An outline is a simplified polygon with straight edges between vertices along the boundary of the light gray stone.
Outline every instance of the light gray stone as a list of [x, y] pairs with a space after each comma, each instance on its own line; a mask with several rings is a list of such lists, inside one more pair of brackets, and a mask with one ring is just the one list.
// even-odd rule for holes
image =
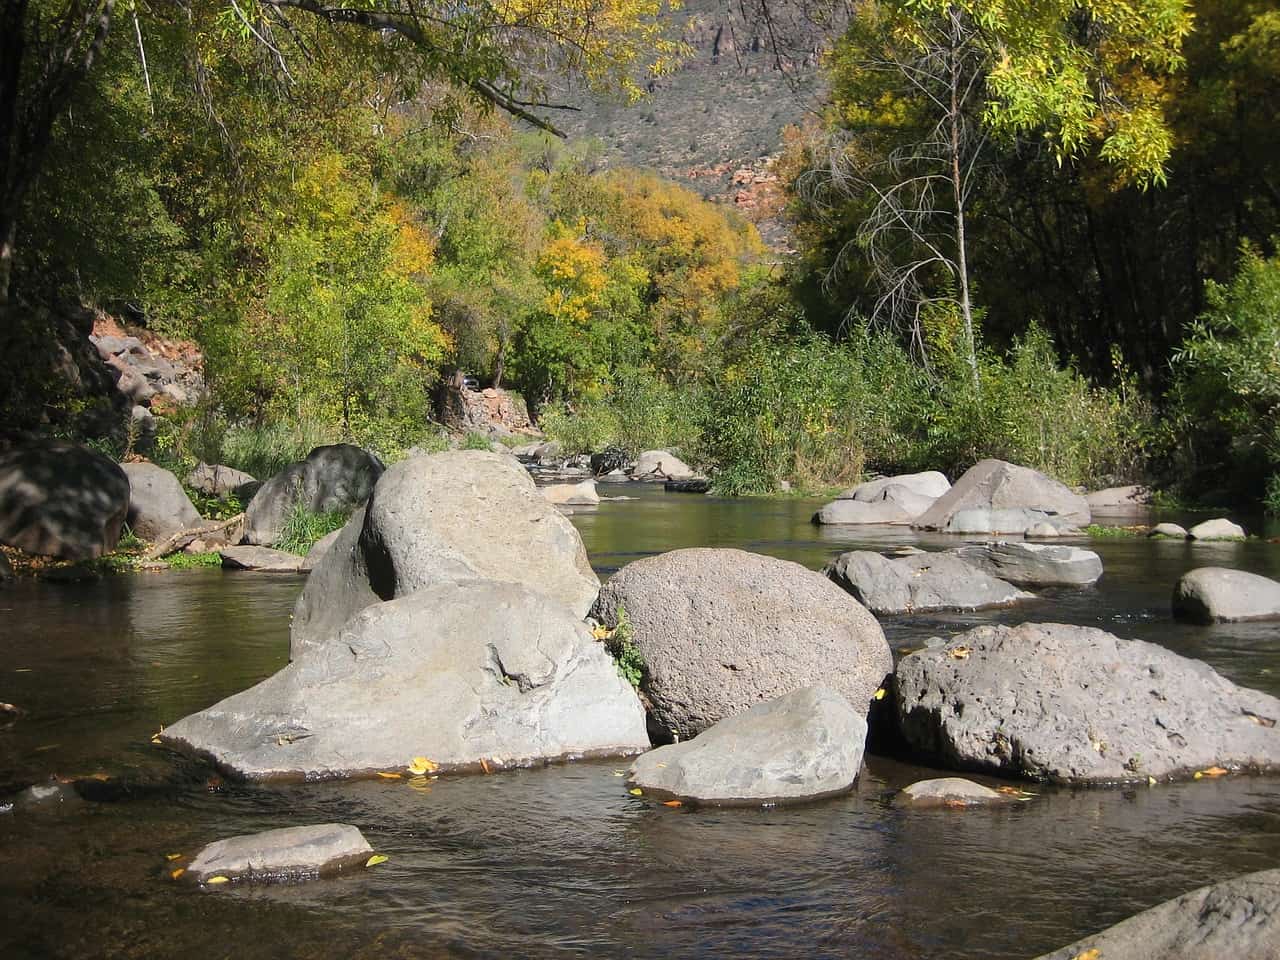
[[202, 518], [186, 494], [176, 476], [152, 462], [122, 463], [121, 468], [127, 476], [130, 486], [130, 503], [126, 521], [136, 536], [145, 541], [156, 542], [163, 540], [183, 530], [197, 526], [202, 522]]
[[631, 472], [632, 479], [658, 479], [662, 480], [673, 479], [689, 479], [696, 476], [695, 472], [681, 460], [666, 450], [651, 450], [640, 454]]
[[162, 742], [211, 759], [230, 775], [247, 780], [339, 778], [405, 770], [415, 756], [427, 757], [445, 769], [499, 768], [587, 756], [629, 756], [648, 748], [643, 708], [602, 644], [595, 641], [578, 615], [562, 603], [520, 584], [468, 579], [427, 586], [407, 596], [368, 607], [346, 625], [336, 642], [310, 648], [269, 679], [164, 729]]
[[1100, 960], [1275, 960], [1280, 956], [1280, 868], [1257, 872], [1206, 886], [1161, 904], [1043, 956], [1037, 960], [1077, 960], [1083, 956]]
[[1014, 627], [989, 624], [956, 636], [943, 646], [924, 649], [901, 659], [896, 674], [896, 704], [901, 732], [911, 747], [950, 768], [984, 770], [998, 775], [1068, 783], [1108, 784], [1187, 775], [1210, 766], [1268, 770], [1280, 765], [1280, 700], [1260, 692], [1236, 686], [1202, 662], [1181, 657], [1155, 644], [1118, 638], [1093, 627], [1029, 623]]
[[187, 477], [187, 485], [206, 496], [227, 497], [238, 492], [247, 484], [256, 483], [255, 478], [249, 474], [224, 465], [214, 465], [199, 463]]
[[1037, 471], [998, 460], [983, 460], [970, 469], [914, 523], [917, 528], [949, 533], [1020, 533], [1039, 521], [1048, 521], [1060, 528], [1088, 525], [1091, 518], [1089, 507], [1085, 499], [1057, 481]]
[[1023, 533], [1024, 538], [1031, 540], [1048, 539], [1056, 539], [1063, 535], [1063, 531], [1053, 524], [1046, 521], [1038, 521], [1026, 529]]
[[264, 483], [246, 507], [244, 541], [250, 544], [271, 546], [281, 537], [289, 513], [297, 502], [302, 502], [311, 513], [350, 511], [364, 503], [383, 471], [383, 466], [376, 456], [350, 444], [335, 444], [314, 448], [305, 460], [294, 463]]
[[539, 488], [542, 494], [550, 503], [568, 505], [594, 505], [600, 502], [594, 479], [586, 479], [579, 483], [561, 483], [545, 485]]
[[344, 870], [362, 867], [374, 851], [357, 827], [345, 824], [329, 823], [275, 829], [253, 834], [236, 836], [213, 842], [202, 848], [186, 868], [185, 878], [202, 883], [214, 877], [255, 882], [296, 882], [339, 873]]
[[1096, 552], [1070, 546], [997, 541], [999, 542], [967, 545], [953, 551], [957, 556], [988, 574], [1018, 586], [1085, 586], [1096, 582], [1103, 573], [1102, 561]]
[[1246, 536], [1245, 530], [1240, 526], [1225, 518], [1217, 518], [1201, 522], [1190, 528], [1188, 532], [1188, 537], [1193, 540], [1243, 540]]
[[1145, 508], [1150, 502], [1150, 489], [1142, 485], [1129, 485], [1104, 489], [1088, 493], [1085, 498], [1091, 510], [1104, 512], [1129, 510]]
[[946, 777], [919, 781], [904, 788], [896, 798], [896, 805], [915, 808], [983, 806], [999, 805], [1011, 802], [1010, 798], [990, 788], [964, 778]]
[[314, 543], [303, 560], [301, 570], [308, 571], [313, 569], [336, 542], [342, 532], [340, 528], [325, 535]]
[[1217, 567], [1204, 567], [1187, 572], [1178, 581], [1173, 592], [1172, 611], [1176, 619], [1200, 623], [1273, 619], [1280, 619], [1280, 582], [1246, 571]]
[[851, 551], [841, 555], [825, 567], [823, 573], [877, 615], [915, 613], [949, 609], [972, 610], [1013, 605], [1034, 596], [950, 553], [930, 552], [891, 559], [870, 551]]
[[219, 551], [223, 567], [228, 569], [270, 573], [302, 573], [304, 560], [298, 555], [265, 547], [249, 545], [223, 546]]
[[592, 615], [611, 628], [618, 623], [620, 609], [625, 608], [636, 645], [649, 669], [640, 687], [651, 702], [654, 722], [682, 740], [759, 703], [807, 686], [826, 684], [863, 711], [892, 668], [892, 657], [880, 625], [862, 605], [825, 578], [795, 563], [733, 549], [694, 548], [675, 551], [629, 563], [605, 584]]
[[1188, 539], [1188, 533], [1186, 529], [1177, 524], [1169, 522], [1162, 522], [1153, 527], [1148, 536], [1155, 537], [1165, 537], [1177, 539]]
[[628, 774], [630, 785], [658, 795], [711, 804], [756, 804], [817, 799], [846, 791], [853, 785], [861, 766], [867, 730], [866, 720], [840, 695], [824, 687], [805, 687], [720, 721], [691, 740], [665, 746], [638, 757]]
[[919, 497], [935, 500], [949, 491], [951, 486], [945, 475], [937, 471], [929, 471], [918, 473], [885, 477], [862, 483], [840, 494], [838, 498], [872, 502], [882, 499], [886, 489], [892, 486], [902, 487]]
[[864, 524], [880, 524], [907, 525], [911, 523], [912, 517], [904, 508], [894, 502], [886, 500], [867, 502], [850, 499], [838, 499], [823, 506], [812, 518], [814, 523], [819, 525]]
[[296, 657], [306, 646], [331, 640], [350, 618], [372, 602], [400, 597], [442, 581], [479, 578], [523, 583], [566, 604], [581, 618], [590, 608], [600, 587], [573, 524], [541, 496], [525, 469], [511, 458], [484, 451], [459, 450], [414, 458], [392, 466], [380, 479], [365, 510], [354, 515], [311, 574], [295, 609], [291, 633], [291, 655]]

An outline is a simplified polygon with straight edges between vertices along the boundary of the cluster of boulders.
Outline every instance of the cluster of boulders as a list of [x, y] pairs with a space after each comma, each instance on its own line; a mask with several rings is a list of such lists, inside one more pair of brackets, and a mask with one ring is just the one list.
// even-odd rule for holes
[[613, 448], [590, 455], [566, 456], [561, 445], [555, 441], [541, 441], [512, 448], [510, 452], [541, 478], [575, 481], [589, 479], [601, 482], [617, 482], [640, 481], [679, 483], [703, 479], [687, 464], [671, 452], [664, 450], [644, 451], [633, 461], [621, 450]]
[[104, 335], [90, 335], [89, 340], [107, 366], [117, 389], [129, 404], [134, 449], [147, 450], [156, 430], [155, 416], [166, 404], [171, 408], [193, 405], [203, 395], [205, 387], [198, 361], [171, 350], [168, 357], [159, 348], [153, 349], [136, 336]]

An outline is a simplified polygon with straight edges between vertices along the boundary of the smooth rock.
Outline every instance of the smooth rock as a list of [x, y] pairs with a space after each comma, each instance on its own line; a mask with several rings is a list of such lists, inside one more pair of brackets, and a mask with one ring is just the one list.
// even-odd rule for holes
[[1199, 623], [1276, 619], [1280, 618], [1280, 582], [1246, 571], [1217, 567], [1205, 567], [1192, 570], [1181, 577], [1173, 589], [1172, 612], [1175, 619]]
[[945, 475], [937, 471], [927, 471], [919, 473], [885, 477], [865, 482], [839, 494], [838, 499], [848, 499], [871, 502], [883, 499], [883, 494], [888, 487], [899, 486], [920, 497], [935, 500], [949, 491], [952, 487]]
[[868, 502], [849, 499], [838, 499], [825, 505], [814, 514], [812, 522], [819, 525], [862, 524], [880, 524], [907, 525], [912, 522], [912, 515], [895, 502], [886, 500], [875, 502]]
[[1155, 644], [1118, 638], [1096, 628], [1030, 623], [1014, 627], [988, 624], [954, 637], [945, 645], [919, 651], [901, 659], [896, 674], [899, 727], [909, 746], [951, 768], [983, 770], [999, 775], [1057, 782], [1106, 784], [1185, 775], [1211, 766], [1270, 769], [1280, 764], [1280, 700], [1260, 692], [1236, 686], [1201, 661], [1181, 657]]
[[668, 451], [662, 450], [641, 452], [631, 472], [632, 479], [648, 479], [675, 480], [692, 478], [697, 475], [689, 466]]
[[110, 459], [86, 447], [63, 441], [43, 441], [0, 454], [0, 541], [30, 554], [51, 556], [74, 561], [94, 558], [115, 549], [128, 511], [130, 496], [129, 480], [119, 466]]
[[162, 741], [210, 759], [229, 774], [244, 779], [326, 779], [405, 770], [415, 756], [427, 757], [445, 769], [513, 766], [575, 757], [632, 755], [648, 748], [643, 707], [601, 643], [595, 641], [579, 616], [566, 605], [524, 585], [481, 580], [443, 582], [363, 610], [343, 628], [336, 642], [307, 649], [279, 672], [255, 686], [163, 729]]
[[1012, 605], [1033, 596], [971, 564], [952, 553], [928, 552], [892, 559], [870, 551], [852, 551], [842, 554], [824, 568], [823, 573], [876, 615], [914, 613], [950, 609], [972, 610]]
[[1188, 537], [1193, 540], [1209, 541], [1214, 540], [1243, 540], [1246, 536], [1245, 529], [1225, 518], [1216, 518], [1194, 525], [1188, 532]]
[[805, 687], [717, 722], [692, 740], [667, 745], [638, 757], [628, 775], [630, 785], [659, 795], [711, 804], [770, 803], [816, 799], [842, 792], [852, 787], [861, 766], [867, 729], [863, 713], [854, 709], [842, 696], [824, 687]]
[[329, 551], [337, 541], [342, 532], [340, 528], [325, 535], [314, 543], [303, 560], [302, 567], [304, 571], [311, 571]]
[[532, 443], [513, 448], [510, 453], [519, 459], [531, 461], [541, 465], [554, 464], [563, 458], [563, 448], [557, 441], [546, 441], [546, 442]]
[[336, 444], [314, 448], [304, 460], [292, 464], [265, 482], [246, 507], [244, 543], [270, 546], [280, 538], [290, 511], [299, 500], [312, 513], [350, 511], [364, 503], [383, 471], [383, 464], [374, 455], [350, 444]]
[[206, 496], [216, 496], [224, 499], [233, 494], [237, 495], [247, 484], [256, 483], [255, 478], [249, 474], [224, 465], [210, 465], [202, 462], [188, 474], [187, 485]]
[[185, 878], [202, 883], [216, 876], [253, 882], [294, 882], [313, 879], [363, 866], [373, 851], [359, 829], [348, 824], [329, 823], [275, 829], [253, 834], [236, 836], [211, 843], [201, 849], [186, 869]]
[[1048, 539], [1056, 539], [1063, 535], [1063, 531], [1053, 524], [1047, 521], [1038, 521], [1026, 529], [1023, 533], [1024, 538], [1031, 540]]
[[650, 701], [656, 724], [683, 740], [736, 713], [805, 686], [828, 685], [862, 712], [892, 667], [892, 657], [880, 625], [863, 606], [825, 578], [795, 563], [733, 549], [691, 548], [633, 561], [613, 576], [602, 589], [592, 615], [611, 628], [618, 623], [620, 608], [625, 608], [635, 644], [649, 668], [640, 688]]
[[588, 479], [578, 483], [565, 483], [551, 484], [539, 487], [540, 492], [550, 503], [569, 505], [594, 505], [600, 503], [600, 498], [596, 490], [596, 485], [594, 479]]
[[1188, 533], [1186, 529], [1177, 524], [1169, 522], [1162, 522], [1153, 527], [1148, 535], [1154, 537], [1165, 537], [1184, 540], [1188, 538]]
[[219, 548], [223, 568], [270, 573], [302, 573], [304, 560], [298, 555], [265, 547], [249, 545], [238, 545]]
[[1091, 510], [1103, 512], [1139, 509], [1147, 507], [1150, 501], [1150, 489], [1142, 485], [1128, 485], [1119, 487], [1113, 487], [1087, 493], [1085, 498]]
[[993, 789], [964, 778], [946, 777], [915, 782], [900, 791], [896, 799], [897, 805], [917, 808], [940, 807], [959, 807], [1003, 804], [1009, 802], [1009, 798]]
[[590, 608], [600, 588], [580, 537], [571, 522], [541, 496], [526, 470], [511, 458], [484, 451], [461, 450], [414, 458], [392, 466], [380, 479], [365, 510], [354, 515], [311, 574], [295, 608], [291, 634], [291, 655], [296, 657], [306, 646], [331, 640], [351, 617], [373, 602], [404, 596], [421, 588], [449, 580], [490, 579], [526, 584], [568, 605], [581, 618]]
[[1085, 586], [1096, 582], [1103, 573], [1102, 561], [1096, 552], [1072, 546], [1054, 545], [997, 541], [999, 542], [967, 545], [952, 551], [960, 558], [991, 575], [1018, 586]]
[[164, 540], [176, 533], [201, 524], [202, 518], [190, 500], [176, 476], [152, 462], [122, 463], [121, 468], [128, 478], [130, 486], [130, 503], [126, 520], [135, 535], [144, 541], [155, 542]]
[[79, 804], [83, 801], [71, 784], [56, 782], [35, 784], [18, 793], [13, 799], [13, 805], [15, 810], [36, 810], [47, 811], [62, 807], [67, 804]]
[[1038, 960], [1224, 960], [1276, 960], [1280, 955], [1280, 868], [1253, 873], [1200, 888], [1138, 914], [1100, 932], [1041, 956]]
[[973, 466], [915, 522], [916, 528], [951, 533], [1019, 533], [1043, 519], [1060, 528], [1083, 526], [1090, 522], [1090, 510], [1086, 500], [1061, 483], [1037, 471], [998, 460], [988, 459]]

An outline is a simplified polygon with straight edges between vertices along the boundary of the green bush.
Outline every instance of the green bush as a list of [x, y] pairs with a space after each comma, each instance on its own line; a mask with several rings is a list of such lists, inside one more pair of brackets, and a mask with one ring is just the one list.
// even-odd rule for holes
[[468, 450], [481, 450], [485, 451], [489, 450], [491, 441], [486, 435], [473, 431], [466, 434], [461, 444], [461, 449]]
[[273, 545], [276, 549], [305, 556], [316, 542], [331, 532], [344, 526], [349, 518], [349, 514], [341, 511], [314, 513], [300, 500], [295, 500], [294, 504], [286, 518], [281, 534]]
[[567, 453], [593, 453], [612, 446], [621, 449], [633, 457], [646, 450], [663, 449], [679, 451], [692, 457], [699, 444], [700, 428], [695, 409], [699, 399], [696, 386], [680, 390], [647, 369], [627, 368], [616, 372], [596, 397], [573, 404], [559, 403], [547, 405], [538, 420], [548, 437], [559, 442]]

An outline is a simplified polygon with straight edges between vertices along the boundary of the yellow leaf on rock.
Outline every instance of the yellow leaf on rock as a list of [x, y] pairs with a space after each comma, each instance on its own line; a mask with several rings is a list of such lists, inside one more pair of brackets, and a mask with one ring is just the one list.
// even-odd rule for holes
[[176, 868], [170, 872], [170, 877], [175, 880], [181, 877], [186, 872], [185, 868]]
[[386, 779], [402, 779], [401, 774], [392, 772], [378, 772], [376, 776]]
[[484, 758], [481, 758], [480, 762], [482, 769], [485, 774], [489, 774], [491, 771], [489, 766], [487, 762]]
[[181, 858], [184, 855], [181, 853], [166, 854], [166, 860], [173, 861]]
[[419, 776], [434, 772], [439, 769], [439, 765], [425, 757], [419, 756], [413, 758], [408, 768], [409, 773]]
[[1102, 954], [1098, 948], [1091, 948], [1074, 956], [1071, 960], [1100, 960]]
[[615, 632], [601, 625], [593, 628], [592, 633], [593, 638], [597, 640], [603, 640], [610, 639]]
[[884, 699], [887, 692], [882, 686], [881, 688], [877, 689], [873, 695], [873, 700], [879, 701]]
[[962, 660], [968, 658], [971, 652], [969, 648], [964, 646], [958, 646], [948, 650], [948, 655], [953, 659]]
[[669, 807], [682, 807], [683, 805], [682, 801], [673, 799], [674, 800], [665, 801], [662, 805]]
[[1197, 779], [1201, 776], [1208, 777], [1218, 777], [1227, 775], [1229, 771], [1219, 766], [1215, 765], [1197, 773]]
[[214, 885], [223, 884], [229, 882], [229, 878], [221, 875], [217, 875], [207, 879], [205, 882], [208, 885]]
[[366, 862], [365, 867], [372, 867], [388, 861], [389, 857], [385, 855], [377, 854], [373, 854]]
[[643, 791], [639, 788], [633, 788], [629, 790], [630, 794], [634, 796], [643, 796]]

